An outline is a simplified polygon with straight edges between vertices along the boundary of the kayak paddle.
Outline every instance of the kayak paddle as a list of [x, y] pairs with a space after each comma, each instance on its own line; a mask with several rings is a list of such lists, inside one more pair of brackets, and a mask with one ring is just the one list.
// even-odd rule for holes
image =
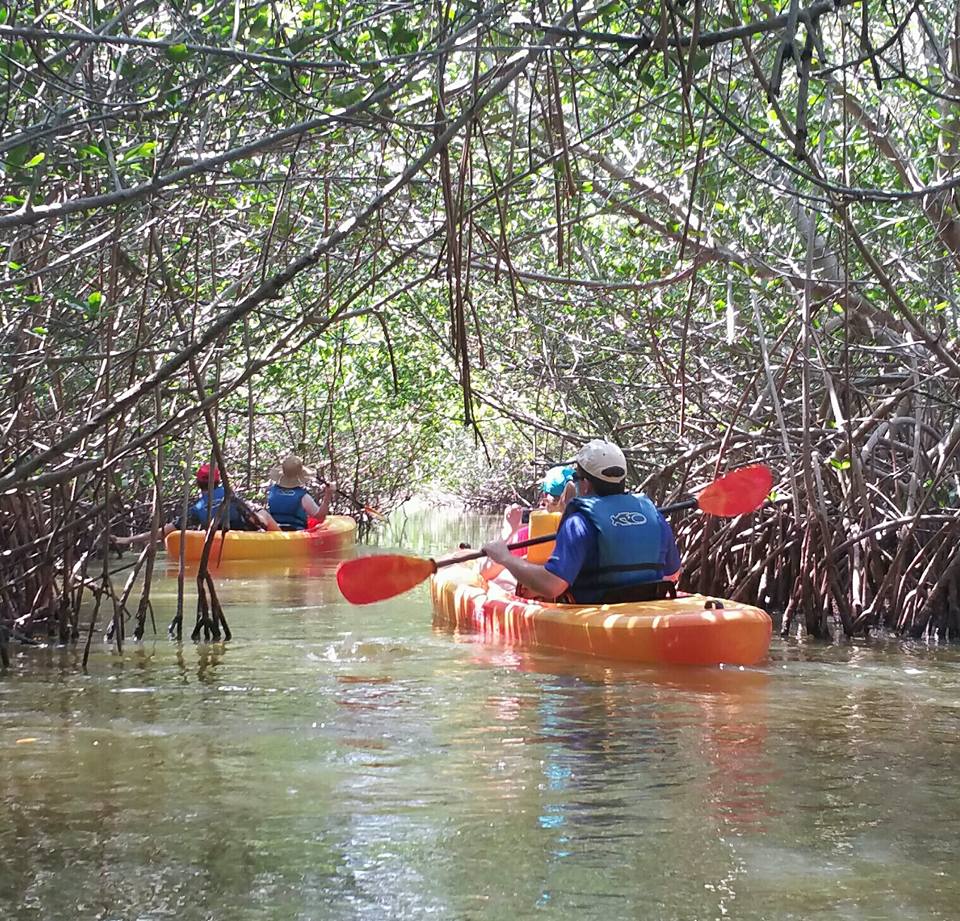
[[[345, 599], [354, 604], [366, 604], [387, 599], [408, 591], [436, 572], [439, 567], [483, 557], [483, 550], [438, 561], [433, 559], [400, 554], [372, 555], [339, 562], [336, 572], [338, 586]], [[710, 483], [698, 496], [660, 508], [660, 512], [666, 514], [687, 509], [698, 508], [708, 514], [723, 517], [733, 517], [755, 511], [769, 494], [773, 483], [772, 472], [764, 465], [754, 465], [733, 471]], [[557, 534], [550, 534], [510, 544], [509, 549], [518, 549], [554, 540]]]

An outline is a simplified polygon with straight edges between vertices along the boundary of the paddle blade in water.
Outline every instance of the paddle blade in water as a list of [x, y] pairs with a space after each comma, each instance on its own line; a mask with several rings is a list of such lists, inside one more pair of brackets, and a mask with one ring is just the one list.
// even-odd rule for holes
[[756, 511], [772, 490], [773, 478], [770, 469], [764, 465], [755, 465], [736, 470], [714, 481], [698, 496], [697, 503], [700, 509], [710, 514], [725, 517], [731, 517]]
[[344, 597], [353, 604], [366, 604], [387, 599], [403, 593], [419, 584], [437, 570], [434, 560], [411, 556], [391, 554], [362, 557], [341, 562], [336, 571], [337, 584]]

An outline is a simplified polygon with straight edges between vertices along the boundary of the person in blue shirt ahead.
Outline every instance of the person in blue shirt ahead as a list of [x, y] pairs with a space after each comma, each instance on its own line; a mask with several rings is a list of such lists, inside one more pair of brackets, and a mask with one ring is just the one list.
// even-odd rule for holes
[[[216, 466], [211, 467], [210, 463], [204, 463], [198, 467], [195, 476], [195, 484], [200, 493], [199, 498], [187, 510], [186, 529], [207, 529], [212, 518], [216, 519], [225, 497], [225, 489], [220, 484], [221, 476]], [[235, 494], [235, 500], [231, 501], [225, 528], [233, 530], [258, 530], [275, 531], [280, 527], [266, 511], [243, 502]], [[152, 529], [125, 537], [111, 536], [111, 545], [122, 553], [122, 548], [132, 545], [149, 543], [153, 536]], [[170, 532], [181, 529], [181, 519], [177, 517], [163, 526], [157, 537], [162, 541]]]
[[680, 559], [675, 537], [670, 526], [648, 497], [625, 493], [626, 461], [620, 448], [610, 442], [594, 440], [582, 447], [574, 461], [577, 496], [569, 502], [560, 525], [553, 554], [545, 564], [537, 565], [510, 554], [504, 541], [493, 541], [482, 548], [487, 556], [511, 572], [522, 586], [543, 598], [570, 600], [580, 604], [607, 603], [663, 597], [674, 593], [674, 584], [679, 575]]

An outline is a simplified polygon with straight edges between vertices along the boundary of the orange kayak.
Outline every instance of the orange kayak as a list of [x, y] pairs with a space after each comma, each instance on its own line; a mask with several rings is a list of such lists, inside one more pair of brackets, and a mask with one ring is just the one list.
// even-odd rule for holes
[[435, 625], [481, 636], [484, 641], [530, 650], [560, 651], [644, 664], [711, 665], [723, 664], [754, 665], [767, 656], [773, 624], [768, 614], [757, 607], [697, 594], [683, 595], [675, 599], [605, 605], [574, 605], [525, 600], [483, 581], [476, 569], [466, 564], [456, 564], [442, 568], [430, 579]]
[[[302, 559], [318, 554], [342, 550], [355, 544], [357, 525], [356, 520], [349, 516], [329, 515], [320, 527], [307, 531], [287, 531], [265, 532], [239, 531], [218, 532], [214, 537], [210, 558], [212, 563], [268, 559]], [[199, 561], [206, 535], [206, 531], [188, 530], [183, 533], [185, 540], [185, 560], [190, 563]], [[171, 560], [179, 558], [181, 531], [175, 530], [166, 536], [165, 547]]]

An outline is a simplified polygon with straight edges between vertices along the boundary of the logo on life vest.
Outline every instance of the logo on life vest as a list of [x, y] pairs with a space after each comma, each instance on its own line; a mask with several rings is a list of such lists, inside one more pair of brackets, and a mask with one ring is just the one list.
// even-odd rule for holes
[[610, 517], [611, 524], [615, 526], [632, 526], [643, 525], [647, 523], [647, 519], [644, 514], [636, 511], [622, 511], [615, 514]]

